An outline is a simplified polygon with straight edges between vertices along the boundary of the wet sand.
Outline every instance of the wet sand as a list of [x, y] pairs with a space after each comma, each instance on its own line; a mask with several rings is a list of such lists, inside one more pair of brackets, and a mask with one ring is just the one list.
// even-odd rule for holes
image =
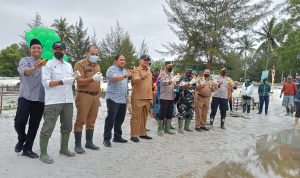
[[[283, 130], [292, 128], [294, 118], [290, 116], [285, 116], [285, 110], [281, 105], [281, 99], [279, 99], [279, 91], [277, 88], [270, 102], [269, 115], [257, 115], [258, 110], [252, 110], [247, 119], [240, 117], [232, 117], [228, 116], [226, 119], [226, 130], [220, 129], [220, 115], [216, 116], [214, 128], [207, 132], [185, 132], [185, 134], [167, 135], [160, 137], [156, 135], [157, 123], [153, 118], [149, 118], [147, 126], [150, 130], [149, 135], [154, 137], [152, 141], [142, 140], [137, 144], [130, 141], [126, 144], [120, 144], [112, 142], [112, 148], [107, 148], [102, 145], [103, 135], [104, 120], [106, 116], [106, 103], [102, 99], [102, 104], [96, 124], [94, 142], [100, 147], [100, 151], [95, 151], [85, 150], [88, 152], [83, 155], [77, 155], [73, 158], [69, 158], [59, 155], [59, 144], [60, 140], [59, 125], [59, 121], [49, 142], [48, 153], [54, 158], [54, 163], [51, 165], [42, 164], [39, 160], [33, 160], [15, 153], [14, 148], [17, 138], [13, 125], [13, 119], [15, 114], [15, 110], [2, 112], [0, 122], [0, 128], [1, 132], [0, 137], [1, 144], [0, 145], [0, 177], [4, 178], [19, 177], [17, 178], [55, 177], [59, 178], [100, 177], [111, 177], [115, 178], [120, 177], [179, 177], [183, 178], [188, 177], [203, 177], [212, 168], [216, 166], [223, 161], [230, 160], [238, 160], [239, 155], [243, 155], [264, 135], [274, 133]], [[123, 128], [124, 138], [130, 139], [130, 115], [127, 113]], [[38, 139], [36, 139], [33, 150], [39, 153]], [[74, 139], [72, 135], [69, 144], [72, 151], [74, 147]], [[173, 119], [173, 126], [177, 127], [177, 119]], [[191, 125], [194, 126], [194, 120]]]

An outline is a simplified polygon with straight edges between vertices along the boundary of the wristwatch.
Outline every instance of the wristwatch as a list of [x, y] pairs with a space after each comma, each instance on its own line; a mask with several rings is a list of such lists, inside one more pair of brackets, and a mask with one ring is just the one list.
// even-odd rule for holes
[[60, 80], [59, 83], [59, 85], [63, 85], [64, 84], [62, 80]]

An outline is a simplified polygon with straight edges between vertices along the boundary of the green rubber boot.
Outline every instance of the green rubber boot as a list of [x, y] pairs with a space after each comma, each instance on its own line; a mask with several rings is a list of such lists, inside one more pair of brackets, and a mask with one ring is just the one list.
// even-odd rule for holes
[[171, 119], [167, 119], [166, 122], [166, 129], [165, 133], [171, 134], [175, 134], [175, 132], [171, 130], [171, 122], [172, 120]]
[[178, 119], [178, 133], [184, 134], [183, 125], [184, 120], [182, 119]]
[[163, 135], [164, 121], [165, 120], [158, 120], [158, 131], [157, 132], [158, 136], [162, 136]]
[[192, 119], [185, 119], [185, 123], [184, 130], [189, 132], [193, 132], [192, 128], [191, 130], [189, 126], [190, 126], [191, 120]]
[[55, 161], [47, 154], [47, 150], [49, 139], [49, 138], [41, 136], [40, 137], [40, 151], [41, 153], [39, 158], [41, 162], [48, 164], [51, 164]]
[[70, 135], [70, 133], [62, 133], [61, 136], [61, 145], [59, 153], [66, 156], [70, 157], [74, 157], [75, 155], [75, 153], [70, 151], [68, 148], [68, 144]]

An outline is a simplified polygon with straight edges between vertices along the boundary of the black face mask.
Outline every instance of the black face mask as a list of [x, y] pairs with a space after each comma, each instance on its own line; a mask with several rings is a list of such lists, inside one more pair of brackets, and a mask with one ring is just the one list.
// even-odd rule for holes
[[55, 52], [54, 55], [56, 59], [62, 59], [64, 55], [63, 53], [59, 52]]
[[209, 78], [210, 76], [210, 74], [204, 74], [204, 75], [205, 78]]
[[167, 71], [171, 73], [173, 69], [174, 68], [168, 68]]

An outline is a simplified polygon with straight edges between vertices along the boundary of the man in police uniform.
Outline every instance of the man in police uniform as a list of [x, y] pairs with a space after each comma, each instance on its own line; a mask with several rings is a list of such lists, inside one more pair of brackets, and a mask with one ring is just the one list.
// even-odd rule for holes
[[77, 110], [77, 114], [76, 121], [74, 125], [75, 145], [75, 152], [79, 154], [85, 153], [85, 150], [82, 148], [81, 141], [83, 127], [86, 123], [86, 142], [85, 147], [89, 149], [95, 150], [99, 150], [99, 147], [93, 144], [93, 140], [94, 126], [97, 116], [98, 111], [100, 104], [99, 97], [100, 99], [100, 82], [102, 79], [102, 75], [100, 72], [100, 67], [98, 63], [99, 59], [99, 49], [94, 45], [88, 46], [86, 58], [79, 61], [75, 64], [74, 69], [75, 71], [79, 71], [81, 77], [77, 79], [77, 89], [75, 101], [76, 106]]
[[150, 103], [153, 98], [152, 91], [152, 73], [150, 72], [149, 65], [150, 60], [151, 60], [149, 55], [141, 55], [139, 63], [141, 64], [137, 68], [133, 70], [132, 75], [132, 94], [131, 98], [132, 110], [132, 115], [130, 124], [131, 126], [131, 140], [134, 142], [138, 143], [139, 141], [138, 136], [143, 139], [152, 139], [152, 137], [148, 136], [146, 133], [146, 125], [147, 117], [150, 107]]

